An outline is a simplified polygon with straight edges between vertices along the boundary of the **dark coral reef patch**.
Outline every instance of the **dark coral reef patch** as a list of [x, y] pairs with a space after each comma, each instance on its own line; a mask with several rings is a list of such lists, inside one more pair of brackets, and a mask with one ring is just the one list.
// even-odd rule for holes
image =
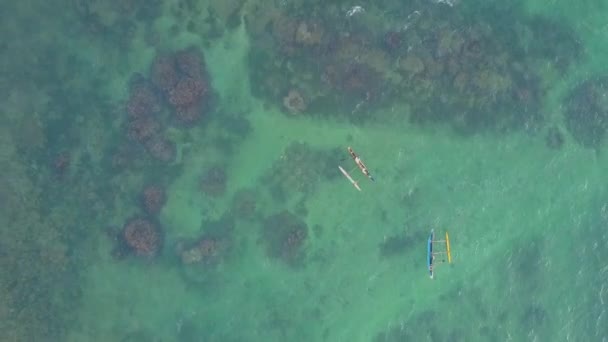
[[338, 150], [323, 150], [314, 148], [307, 143], [299, 142], [294, 142], [287, 146], [284, 152], [280, 157], [273, 165], [267, 175], [263, 177], [263, 181], [269, 188], [274, 198], [281, 201], [285, 200], [291, 196], [302, 195], [306, 196], [315, 191], [320, 181], [326, 179], [330, 179], [339, 175], [335, 166], [335, 162], [338, 158]]
[[586, 80], [574, 88], [566, 99], [565, 120], [567, 129], [575, 140], [581, 145], [589, 148], [598, 149], [603, 143], [608, 126], [608, 75], [594, 79]]
[[[432, 2], [411, 2], [393, 9], [389, 3], [376, 3], [374, 10], [391, 14], [379, 19], [385, 23], [381, 28], [345, 15], [343, 10], [320, 3], [303, 5], [292, 4], [284, 8], [270, 11], [262, 6], [246, 17], [247, 29], [254, 42], [250, 55], [252, 90], [254, 94], [292, 115], [323, 115], [358, 123], [391, 119], [409, 119], [416, 123], [445, 122], [464, 134], [487, 129], [502, 131], [537, 128], [543, 119], [541, 105], [545, 91], [538, 72], [538, 64], [551, 65], [562, 73], [582, 55], [583, 48], [572, 29], [556, 21], [540, 17], [526, 17], [512, 13], [515, 9], [491, 9], [467, 13], [466, 7], [447, 12]], [[386, 108], [405, 103], [411, 108], [410, 113], [379, 114], [373, 109]], [[522, 18], [516, 23], [500, 19], [506, 16]]]
[[278, 259], [291, 266], [303, 266], [305, 259], [305, 247], [308, 235], [308, 228], [305, 222], [297, 216], [288, 211], [283, 211], [266, 218], [263, 224], [262, 233], [262, 241], [266, 248], [267, 255], [272, 258]]

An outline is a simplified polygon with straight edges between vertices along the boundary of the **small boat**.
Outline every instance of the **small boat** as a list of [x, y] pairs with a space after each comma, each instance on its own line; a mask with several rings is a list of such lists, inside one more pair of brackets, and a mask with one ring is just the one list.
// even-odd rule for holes
[[[347, 149], [350, 155], [354, 160], [356, 165], [364, 175], [368, 177], [370, 180], [374, 181], [374, 179], [371, 175], [368, 169], [359, 156], [355, 153], [351, 147], [348, 147]], [[361, 191], [361, 189], [357, 182], [352, 177], [345, 169], [340, 166], [338, 167], [341, 172], [351, 183], [357, 190]]]
[[[452, 261], [450, 244], [449, 235], [446, 230], [445, 236], [445, 240], [435, 240], [435, 236], [434, 229], [432, 229], [428, 238], [427, 243], [427, 266], [431, 280], [434, 278], [434, 269], [437, 264], [445, 262], [451, 263]], [[438, 251], [434, 249], [434, 244], [439, 244], [445, 246], [443, 250]], [[438, 259], [439, 255], [443, 257], [442, 259]]]
[[374, 181], [374, 179], [371, 175], [368, 169], [359, 156], [355, 153], [351, 147], [348, 147], [348, 151], [351, 156], [355, 162], [357, 166], [365, 176], [367, 176], [370, 180]]

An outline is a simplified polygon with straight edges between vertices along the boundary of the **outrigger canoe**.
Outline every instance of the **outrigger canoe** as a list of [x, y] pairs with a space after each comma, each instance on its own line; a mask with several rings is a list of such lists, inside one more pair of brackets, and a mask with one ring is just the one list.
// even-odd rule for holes
[[[452, 262], [451, 253], [451, 248], [450, 243], [449, 236], [447, 232], [445, 234], [445, 240], [435, 240], [434, 228], [432, 229], [428, 238], [427, 243], [427, 266], [431, 280], [434, 278], [434, 267], [437, 262], [445, 262], [445, 259], [436, 261], [435, 256], [438, 255], [445, 255], [447, 258], [447, 262], [450, 263]], [[445, 251], [434, 251], [434, 243], [445, 243]]]

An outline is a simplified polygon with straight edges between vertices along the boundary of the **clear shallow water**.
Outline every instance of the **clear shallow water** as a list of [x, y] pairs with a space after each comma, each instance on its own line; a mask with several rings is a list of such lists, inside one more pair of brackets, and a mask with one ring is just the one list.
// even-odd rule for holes
[[[444, 6], [420, 2], [406, 8], [387, 2], [377, 6], [361, 3], [366, 10], [339, 30], [354, 30], [356, 25], [371, 25], [381, 32], [397, 23], [411, 23], [413, 10], [437, 14], [413, 24], [442, 25], [457, 13], [463, 18], [452, 26], [488, 22], [499, 46], [517, 56], [539, 53], [529, 68], [539, 75], [544, 91], [539, 97], [542, 122], [499, 133], [489, 128], [464, 135], [446, 113], [431, 113], [448, 119], [415, 124], [406, 119], [420, 108], [406, 93], [387, 99], [391, 104], [361, 111], [373, 120], [344, 120], [357, 109], [357, 102], [317, 103], [302, 114], [290, 115], [281, 106], [283, 94], [259, 96], [270, 88], [250, 77], [265, 63], [248, 57], [263, 46], [266, 29], [252, 26], [214, 24], [187, 4], [117, 8], [113, 1], [67, 3], [62, 15], [40, 16], [57, 10], [42, 4], [14, 5], [10, 17], [3, 18], [7, 40], [3, 64], [11, 70], [3, 81], [3, 164], [7, 176], [2, 184], [3, 219], [2, 246], [3, 335], [12, 340], [129, 341], [373, 341], [601, 340], [608, 337], [604, 300], [608, 299], [606, 210], [605, 153], [580, 146], [568, 132], [564, 118], [564, 99], [572, 88], [591, 76], [605, 73], [604, 16], [601, 2], [575, 5], [533, 3]], [[129, 81], [135, 71], [148, 76], [156, 53], [173, 51], [194, 45], [202, 50], [214, 93], [212, 108], [201, 122], [189, 128], [167, 121], [164, 135], [176, 144], [177, 157], [170, 163], [153, 162], [142, 148], [124, 152], [132, 161], [123, 166], [117, 147], [137, 144], [125, 138]], [[139, 195], [143, 186], [152, 182], [164, 185], [167, 203], [154, 219], [164, 230], [162, 252], [156, 257], [114, 257], [120, 229], [130, 217], [143, 215]], [[274, 253], [267, 243], [283, 233], [280, 228], [268, 230], [269, 218], [286, 209], [306, 223], [306, 238], [299, 254]], [[581, 56], [571, 59], [568, 49], [533, 49], [549, 32], [529, 29], [534, 15], [555, 20], [581, 44]], [[217, 261], [188, 265], [181, 263], [184, 244], [218, 230], [229, 240]], [[424, 258], [426, 237], [431, 228], [451, 233], [454, 264], [438, 266], [435, 280], [428, 279]], [[338, 175], [337, 165], [352, 168], [346, 149], [350, 144], [359, 152], [377, 179], [373, 184], [354, 172], [363, 189], [360, 194]], [[212, 165], [223, 166], [227, 180], [224, 192], [216, 197], [201, 192], [201, 175]], [[256, 213], [250, 217], [233, 206], [234, 195], [245, 188], [255, 195]], [[548, 148], [545, 132], [551, 125], [563, 132], [562, 148]], [[272, 9], [247, 2], [238, 15], [262, 15]], [[210, 3], [217, 17], [232, 23], [229, 8]], [[331, 13], [341, 13], [351, 5], [336, 3]], [[286, 12], [298, 4], [278, 3], [276, 8]], [[120, 14], [137, 11], [135, 23]], [[571, 60], [566, 68], [554, 61]], [[517, 105], [504, 111], [522, 110], [528, 110]]]

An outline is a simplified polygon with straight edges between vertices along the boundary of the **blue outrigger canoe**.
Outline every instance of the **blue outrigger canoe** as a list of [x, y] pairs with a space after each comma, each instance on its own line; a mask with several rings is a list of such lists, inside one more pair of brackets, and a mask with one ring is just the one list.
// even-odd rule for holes
[[434, 234], [434, 230], [431, 230], [431, 232], [428, 239], [427, 246], [427, 265], [429, 272], [431, 280], [434, 276], [433, 271], [433, 246]]
[[[435, 240], [434, 228], [432, 229], [428, 238], [427, 243], [427, 267], [429, 271], [430, 278], [433, 279], [434, 275], [434, 271], [435, 257], [436, 254], [441, 255], [447, 257], [447, 262], [450, 263], [452, 262], [451, 254], [451, 250], [449, 236], [447, 230], [445, 233], [445, 240]], [[436, 242], [441, 244], [444, 243], [445, 245], [445, 251], [440, 246], [438, 251], [434, 251], [434, 246], [432, 245]], [[446, 260], [438, 260], [439, 263], [445, 262]]]

